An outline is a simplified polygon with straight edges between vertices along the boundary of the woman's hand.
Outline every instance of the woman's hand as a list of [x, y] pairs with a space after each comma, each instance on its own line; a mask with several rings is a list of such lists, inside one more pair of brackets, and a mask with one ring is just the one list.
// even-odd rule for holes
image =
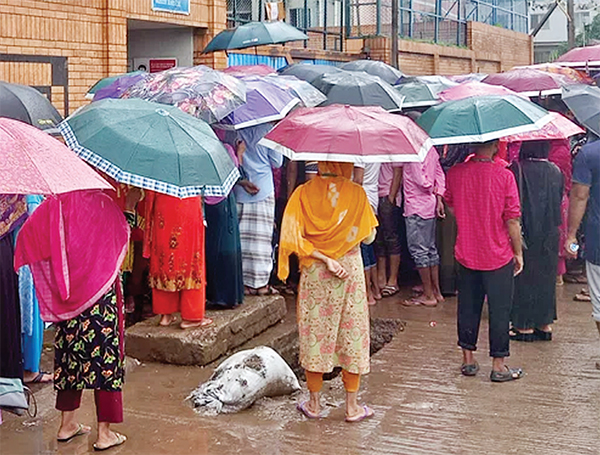
[[349, 277], [349, 273], [335, 260], [330, 258], [327, 258], [325, 262], [327, 269], [335, 276], [343, 280], [347, 279]]
[[239, 184], [247, 193], [253, 196], [257, 194], [260, 190], [257, 186], [248, 180], [240, 180]]

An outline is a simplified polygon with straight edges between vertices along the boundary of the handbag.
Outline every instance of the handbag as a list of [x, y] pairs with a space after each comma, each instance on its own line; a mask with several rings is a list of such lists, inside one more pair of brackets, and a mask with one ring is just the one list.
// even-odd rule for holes
[[[516, 165], [518, 169], [518, 187], [521, 212], [523, 211], [523, 173], [521, 163], [517, 161]], [[528, 249], [524, 230], [524, 226], [521, 221], [521, 229], [522, 247], [523, 251]]]
[[[21, 379], [15, 378], [0, 378], [0, 409], [21, 416], [27, 412], [33, 418], [37, 412], [37, 406], [30, 389], [23, 385]], [[33, 414], [29, 412], [30, 405], [29, 400], [33, 401], [35, 410]]]

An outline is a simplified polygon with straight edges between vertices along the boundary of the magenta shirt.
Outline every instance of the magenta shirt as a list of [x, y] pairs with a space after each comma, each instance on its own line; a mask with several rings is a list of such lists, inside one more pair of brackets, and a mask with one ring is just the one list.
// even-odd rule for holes
[[[403, 166], [403, 163], [385, 163], [381, 165], [379, 176], [378, 187], [378, 194], [380, 198], [388, 197], [390, 193], [393, 179], [394, 168], [401, 167]], [[399, 190], [396, 199], [396, 205], [400, 207], [402, 200], [402, 191]]]
[[433, 148], [431, 148], [422, 163], [405, 163], [403, 167], [404, 213], [405, 217], [416, 215], [424, 219], [430, 219], [436, 217], [437, 196], [443, 196], [446, 190], [445, 175], [439, 161], [439, 157], [437, 151]]

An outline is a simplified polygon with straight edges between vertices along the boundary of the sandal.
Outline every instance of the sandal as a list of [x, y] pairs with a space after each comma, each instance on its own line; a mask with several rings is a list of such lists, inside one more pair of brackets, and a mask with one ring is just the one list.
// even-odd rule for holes
[[[45, 372], [39, 372], [31, 381], [23, 382], [26, 384], [37, 384], [48, 383], [53, 382], [53, 376], [51, 373]], [[43, 380], [43, 377], [47, 375], [51, 377], [49, 380]]]
[[479, 370], [479, 366], [477, 362], [473, 363], [475, 364], [465, 364], [461, 365], [461, 373], [465, 376], [476, 376]]
[[258, 296], [263, 296], [278, 295], [280, 294], [278, 290], [273, 287], [269, 285], [266, 286], [257, 290], [256, 291]]
[[113, 443], [105, 447], [101, 447], [96, 444], [97, 443], [93, 444], [93, 447], [95, 451], [104, 451], [121, 445], [126, 442], [127, 438], [127, 437], [119, 433], [114, 432], [117, 437], [117, 440]]
[[385, 297], [390, 297], [396, 295], [400, 290], [397, 286], [387, 285], [386, 284], [381, 291], [382, 296]]
[[493, 382], [507, 382], [516, 380], [522, 378], [524, 374], [523, 370], [519, 368], [510, 368], [507, 366], [505, 366], [506, 370], [504, 371], [492, 371], [490, 375], [490, 380]]
[[579, 293], [574, 296], [573, 300], [579, 302], [591, 302], [591, 296], [583, 293]]
[[535, 335], [537, 340], [542, 341], [551, 341], [552, 339], [552, 331], [543, 331], [535, 327], [534, 331], [534, 335]]
[[511, 328], [509, 332], [509, 336], [511, 340], [515, 341], [528, 342], [532, 342], [537, 340], [537, 336], [536, 336], [535, 332], [529, 333], [523, 333], [519, 331], [515, 328]]
[[57, 438], [58, 443], [59, 442], [68, 442], [76, 437], [81, 436], [88, 435], [91, 431], [91, 429], [87, 430], [82, 424], [79, 424], [76, 432], [70, 436], [66, 438]]
[[374, 411], [372, 409], [365, 405], [362, 406], [363, 412], [357, 416], [351, 418], [346, 416], [345, 420], [346, 422], [353, 423], [359, 422], [374, 415]]
[[256, 289], [248, 287], [245, 287], [244, 290], [244, 295], [247, 296], [254, 296], [258, 295], [258, 291]]
[[310, 411], [307, 407], [308, 401], [302, 401], [304, 402], [299, 402], [296, 407], [298, 411], [299, 411], [304, 414], [304, 416], [308, 418], [309, 419], [318, 419], [322, 418], [322, 414], [320, 413], [316, 414]]
[[213, 324], [213, 320], [209, 318], [204, 318], [203, 320], [199, 321], [182, 321], [180, 324], [180, 328], [184, 330], [194, 328], [203, 328]]
[[583, 275], [564, 275], [563, 280], [567, 283], [583, 284], [587, 284], [587, 278], [586, 276], [582, 274]]

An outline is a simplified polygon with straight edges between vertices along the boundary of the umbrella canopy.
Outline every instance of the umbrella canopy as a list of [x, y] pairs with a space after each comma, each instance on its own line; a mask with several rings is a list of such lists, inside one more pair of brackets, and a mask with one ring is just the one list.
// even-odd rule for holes
[[142, 72], [137, 73], [133, 73], [129, 75], [118, 78], [110, 84], [103, 87], [96, 91], [93, 97], [93, 101], [97, 101], [108, 98], [119, 98], [128, 89], [134, 85], [148, 77], [148, 73]]
[[486, 76], [487, 78], [487, 74], [483, 73], [468, 73], [470, 74], [466, 74], [449, 76], [447, 78], [453, 82], [459, 83], [470, 82], [474, 81], [477, 82], [481, 82]]
[[85, 107], [61, 123], [59, 127], [67, 143], [80, 157], [120, 182], [182, 198], [199, 195], [214, 196], [226, 196], [239, 177], [239, 173], [226, 150], [208, 124], [187, 114], [176, 108], [136, 99], [122, 100], [106, 99]]
[[398, 80], [404, 76], [402, 72], [395, 68], [383, 62], [375, 60], [357, 60], [343, 64], [340, 68], [347, 71], [361, 71], [379, 77], [393, 86]]
[[232, 29], [228, 29], [221, 32], [213, 38], [201, 53], [208, 53], [218, 51], [224, 51], [273, 44], [282, 44], [287, 42], [309, 40], [308, 36], [296, 28], [284, 22], [278, 21], [271, 21], [269, 22], [251, 22], [244, 24]]
[[245, 65], [231, 66], [223, 70], [223, 72], [235, 76], [248, 76], [252, 75], [259, 76], [265, 76], [276, 73], [276, 70], [267, 65], [259, 64], [257, 65]]
[[403, 107], [407, 108], [414, 107], [431, 106], [437, 104], [439, 101], [437, 95], [432, 85], [423, 83], [418, 81], [410, 81], [412, 82], [407, 82], [394, 86], [394, 89], [401, 95], [405, 97], [404, 100]]
[[560, 94], [562, 87], [573, 84], [572, 80], [565, 76], [534, 69], [525, 68], [523, 69], [513, 69], [503, 73], [492, 74], [486, 77], [483, 82], [493, 85], [500, 85], [530, 97], [535, 96]]
[[49, 131], [55, 129], [62, 120], [62, 117], [48, 99], [37, 90], [28, 86], [0, 81], [0, 117], [10, 118], [24, 122], [43, 130]]
[[584, 134], [585, 130], [559, 113], [555, 112], [550, 112], [551, 120], [539, 130], [522, 133], [504, 137], [499, 140], [505, 142], [516, 142], [540, 140], [550, 140], [567, 139], [573, 135]]
[[99, 80], [88, 90], [86, 94], [86, 98], [90, 99], [94, 98], [96, 92], [105, 87], [122, 78], [126, 79], [132, 76], [139, 75], [144, 75], [148, 73], [141, 71], [134, 71], [132, 72], [126, 73], [108, 77]]
[[379, 106], [389, 111], [397, 111], [401, 110], [404, 98], [389, 84], [378, 77], [361, 72], [345, 72], [337, 73], [324, 74], [314, 81], [313, 85], [327, 96], [327, 101], [322, 105], [343, 104], [358, 106]]
[[565, 66], [585, 67], [589, 65], [595, 66], [600, 64], [600, 45], [593, 45], [595, 46], [578, 47], [570, 50], [557, 59], [555, 62]]
[[445, 76], [437, 75], [433, 75], [431, 76], [405, 76], [398, 80], [397, 85], [401, 85], [406, 83], [415, 82], [421, 83], [429, 85], [436, 94], [446, 89], [450, 88], [459, 84], [458, 82], [453, 81]]
[[439, 93], [439, 99], [443, 101], [448, 101], [462, 99], [475, 96], [492, 95], [519, 95], [518, 93], [504, 87], [503, 86], [493, 85], [485, 83], [471, 81], [473, 82], [467, 82], [445, 90]]
[[292, 160], [311, 161], [330, 161], [359, 163], [380, 162], [421, 162], [433, 145], [426, 133], [415, 123], [407, 117], [388, 113], [380, 107], [360, 107], [344, 105], [332, 105], [327, 107], [307, 108], [300, 108], [282, 121], [259, 142], [261, 144], [278, 151]]
[[241, 81], [234, 77], [201, 65], [194, 67], [177, 67], [158, 73], [154, 73], [131, 87], [123, 93], [122, 98], [139, 98], [144, 100], [177, 106], [184, 111], [210, 123], [217, 122], [225, 117], [246, 101], [245, 86]]
[[523, 98], [511, 95], [506, 96], [490, 95], [445, 102], [430, 108], [419, 118], [418, 123], [429, 134], [436, 145], [467, 143], [479, 143], [489, 141], [510, 135], [539, 129], [551, 120], [549, 113], [544, 109], [533, 103]]
[[527, 68], [562, 75], [567, 77], [576, 83], [591, 84], [593, 83], [593, 79], [591, 78], [585, 73], [576, 69], [558, 64], [554, 63], [544, 63], [542, 64], [538, 64], [527, 66], [516, 67], [512, 69], [525, 69]]
[[263, 78], [256, 76], [250, 76], [242, 79], [247, 89], [246, 96], [246, 103], [235, 110], [221, 121], [220, 125], [225, 128], [232, 129], [240, 129], [258, 125], [282, 119], [301, 101], [286, 89], [272, 82], [270, 78]]
[[595, 86], [583, 85], [575, 85], [563, 88], [562, 100], [573, 113], [579, 122], [599, 136], [600, 136], [600, 88]]
[[327, 97], [320, 91], [308, 82], [299, 79], [293, 76], [280, 76], [270, 76], [266, 79], [270, 82], [275, 84], [288, 91], [293, 95], [300, 99], [303, 107], [315, 107], [327, 100]]
[[0, 141], [2, 148], [0, 155], [0, 194], [60, 194], [73, 191], [93, 189], [113, 189], [102, 177], [79, 158], [76, 154], [56, 139], [38, 129], [16, 120], [5, 118], [0, 118]]
[[278, 71], [280, 75], [290, 76], [294, 76], [299, 79], [308, 82], [312, 84], [316, 79], [325, 74], [336, 73], [341, 73], [344, 71], [335, 66], [329, 65], [296, 64], [291, 64], [279, 70]]

